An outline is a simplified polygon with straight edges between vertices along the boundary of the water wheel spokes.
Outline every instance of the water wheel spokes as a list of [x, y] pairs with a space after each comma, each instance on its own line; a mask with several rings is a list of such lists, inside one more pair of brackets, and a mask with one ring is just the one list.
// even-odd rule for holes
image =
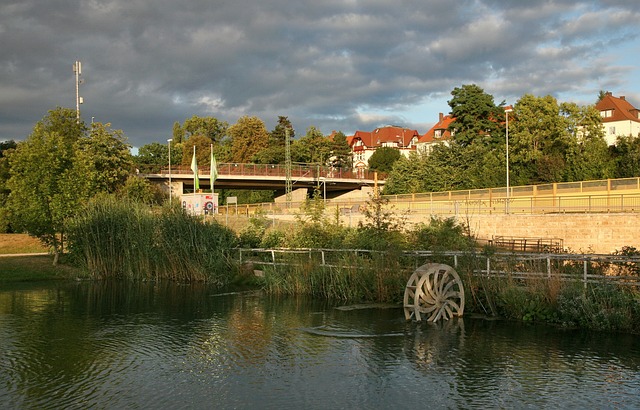
[[430, 321], [434, 322], [440, 319], [448, 320], [454, 317], [459, 317], [463, 315], [464, 307], [464, 289], [458, 273], [450, 266], [442, 264], [425, 264], [415, 270], [407, 283], [404, 298], [404, 306], [405, 316], [407, 320], [413, 319], [421, 322], [423, 315]]

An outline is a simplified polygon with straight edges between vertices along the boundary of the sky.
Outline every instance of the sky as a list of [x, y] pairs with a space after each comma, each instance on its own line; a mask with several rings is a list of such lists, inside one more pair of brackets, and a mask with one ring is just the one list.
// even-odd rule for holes
[[438, 120], [439, 112], [448, 113], [452, 90], [465, 84], [478, 84], [499, 103], [513, 104], [525, 94], [548, 96], [582, 105], [593, 104], [600, 90], [610, 91], [616, 96], [624, 95], [635, 106], [640, 109], [640, 9], [636, 0], [610, 0], [594, 1], [548, 0], [506, 1], [490, 0], [142, 0], [3, 0], [0, 6], [0, 140], [24, 140], [48, 111], [59, 106], [76, 109], [74, 61], [82, 61], [80, 95], [85, 102], [79, 107], [83, 121], [111, 123], [112, 128], [122, 130], [134, 148], [171, 138], [173, 124], [196, 115], [214, 117], [232, 124], [242, 116], [259, 116], [271, 131], [280, 115], [289, 117], [299, 137], [312, 125], [328, 135], [335, 130], [349, 135], [358, 130], [369, 131], [384, 125], [396, 125], [418, 130], [422, 135]]

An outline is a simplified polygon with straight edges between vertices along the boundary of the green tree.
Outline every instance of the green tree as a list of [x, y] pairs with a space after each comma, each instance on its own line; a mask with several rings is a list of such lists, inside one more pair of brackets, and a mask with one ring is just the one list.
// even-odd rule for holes
[[615, 164], [615, 172], [614, 177], [619, 178], [627, 178], [640, 176], [640, 135], [635, 137], [631, 136], [619, 136], [617, 139], [616, 145], [609, 147]]
[[368, 162], [369, 169], [378, 171], [383, 172], [390, 172], [392, 169], [395, 162], [399, 160], [402, 155], [399, 150], [391, 147], [382, 147], [377, 149], [371, 157]]
[[7, 185], [10, 175], [10, 170], [8, 158], [9, 154], [14, 151], [17, 146], [16, 142], [12, 140], [0, 142], [0, 232], [10, 232], [10, 225], [8, 208], [5, 206], [7, 202], [10, 192], [10, 190]]
[[285, 150], [286, 130], [289, 129], [289, 137], [291, 141], [295, 137], [295, 132], [287, 116], [278, 116], [278, 122], [273, 131], [270, 133], [268, 147], [262, 150], [253, 156], [256, 163], [265, 164], [279, 164], [285, 162]]
[[428, 176], [428, 171], [427, 162], [424, 160], [426, 156], [420, 155], [412, 151], [408, 157], [401, 156], [394, 164], [392, 169], [386, 179], [383, 191], [385, 195], [401, 194], [425, 192], [427, 191], [423, 182], [427, 180]]
[[332, 149], [331, 165], [337, 168], [350, 169], [352, 166], [352, 153], [346, 135], [340, 131], [333, 134], [332, 139], [332, 144], [331, 151]]
[[[185, 141], [194, 136], [203, 136], [209, 138], [211, 142], [216, 143], [221, 141], [226, 135], [228, 124], [213, 117], [204, 117], [194, 116], [186, 120], [185, 120], [181, 128], [183, 134], [183, 138], [177, 138]], [[176, 131], [176, 127], [174, 124], [174, 132]]]
[[612, 157], [606, 141], [599, 111], [593, 105], [585, 106], [579, 106], [574, 103], [562, 103], [560, 106], [561, 114], [565, 119], [568, 126], [569, 141], [566, 154], [567, 162], [565, 176], [565, 181], [577, 181], [612, 178], [615, 174], [615, 162]]
[[133, 160], [130, 150], [130, 146], [127, 142], [121, 130], [111, 130], [110, 124], [94, 123], [88, 136], [77, 140], [74, 148], [75, 152], [74, 165], [73, 169], [78, 179], [78, 184], [85, 184], [81, 190], [86, 200], [98, 193], [115, 193], [125, 182], [131, 173], [133, 166]]
[[151, 183], [146, 179], [138, 176], [132, 175], [127, 179], [122, 187], [121, 186], [116, 195], [120, 198], [125, 198], [130, 201], [143, 203], [149, 205], [161, 205], [169, 195], [163, 193], [158, 186]]
[[[189, 138], [189, 140], [181, 144], [182, 158], [180, 162], [182, 166], [187, 167], [191, 165], [195, 145], [196, 158], [199, 167], [208, 167], [210, 164], [210, 156], [212, 143], [210, 139], [204, 136], [196, 135]], [[214, 144], [214, 154], [217, 158], [221, 158], [218, 154], [220, 146]], [[174, 154], [172, 150], [172, 159]]]
[[278, 116], [278, 122], [274, 128], [270, 135], [270, 140], [277, 145], [284, 147], [285, 143], [286, 135], [286, 130], [289, 129], [289, 138], [294, 140], [295, 136], [295, 131], [288, 117], [284, 116]]
[[173, 123], [172, 135], [172, 139], [174, 144], [178, 144], [182, 143], [184, 132], [182, 128], [182, 127], [178, 121], [177, 121]]
[[[138, 151], [138, 155], [134, 159], [136, 164], [139, 169], [152, 168], [156, 168], [168, 166], [168, 154], [169, 148], [167, 144], [163, 144], [156, 142], [155, 142], [141, 146]], [[172, 150], [172, 156], [175, 158], [181, 158], [176, 156], [176, 152]]]
[[269, 138], [269, 134], [266, 129], [264, 122], [257, 117], [242, 116], [234, 125], [230, 126], [228, 132], [231, 139], [232, 162], [244, 163], [255, 162], [254, 156], [268, 147]]
[[495, 143], [500, 141], [504, 135], [501, 123], [504, 118], [504, 111], [502, 107], [503, 103], [498, 106], [494, 103], [494, 98], [477, 85], [464, 85], [460, 88], [456, 88], [451, 92], [452, 98], [448, 103], [451, 108], [451, 114], [455, 120], [450, 124], [449, 129], [452, 133], [454, 141], [460, 145], [465, 146], [475, 142], [488, 143]]
[[74, 147], [86, 129], [83, 122], [77, 122], [75, 110], [57, 108], [36, 124], [32, 133], [24, 142], [19, 143], [16, 149], [9, 157], [11, 175], [8, 184], [11, 194], [8, 205], [10, 209], [13, 225], [19, 230], [25, 231], [52, 248], [54, 255], [54, 264], [57, 264], [60, 252], [63, 248], [64, 228], [65, 219], [76, 213], [80, 205], [79, 200], [81, 193], [77, 188], [78, 182], [73, 171], [75, 154]]
[[332, 141], [324, 136], [320, 130], [314, 126], [310, 126], [307, 130], [306, 135], [292, 143], [291, 150], [292, 160], [295, 162], [321, 164], [326, 164], [330, 159], [332, 155]]
[[538, 97], [526, 93], [514, 106], [514, 110], [511, 116], [510, 129], [509, 134], [511, 179], [514, 185], [519, 185], [562, 181], [565, 174], [566, 162], [565, 158], [568, 147], [573, 143], [568, 132], [570, 124], [567, 118], [560, 115], [560, 108], [555, 98], [551, 96]]

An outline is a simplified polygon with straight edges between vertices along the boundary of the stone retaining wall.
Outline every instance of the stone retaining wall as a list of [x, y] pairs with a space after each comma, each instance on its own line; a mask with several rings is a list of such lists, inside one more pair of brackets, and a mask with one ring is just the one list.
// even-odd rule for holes
[[459, 220], [468, 223], [473, 234], [479, 238], [490, 239], [495, 236], [547, 238], [561, 238], [564, 242], [564, 247], [572, 252], [601, 253], [608, 254], [620, 249], [624, 246], [632, 246], [640, 250], [640, 213], [608, 213], [606, 214], [558, 214], [536, 215], [475, 215], [460, 217]]

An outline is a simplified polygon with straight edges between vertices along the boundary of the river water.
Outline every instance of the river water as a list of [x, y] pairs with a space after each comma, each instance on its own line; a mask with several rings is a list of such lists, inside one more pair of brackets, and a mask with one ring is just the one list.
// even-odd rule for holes
[[594, 333], [536, 325], [469, 318], [437, 324], [405, 322], [401, 309], [363, 306], [339, 306], [297, 299], [274, 299], [257, 292], [219, 294], [205, 286], [143, 283], [139, 284], [101, 282], [3, 286], [0, 290], [0, 408], [197, 408], [392, 409], [441, 408], [640, 408], [640, 336]]

